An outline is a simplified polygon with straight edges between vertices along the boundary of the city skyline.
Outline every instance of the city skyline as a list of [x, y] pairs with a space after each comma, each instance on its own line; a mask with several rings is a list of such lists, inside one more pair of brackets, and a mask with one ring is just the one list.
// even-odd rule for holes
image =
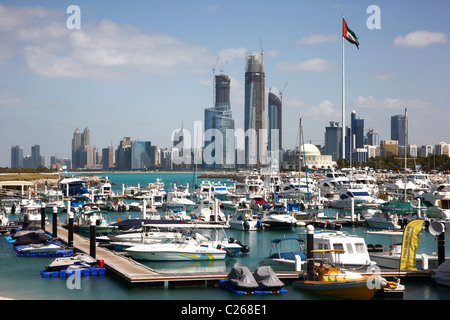
[[[448, 83], [449, 79], [449, 28], [446, 17], [450, 4], [442, 0], [431, 4], [402, 1], [350, 2], [339, 3], [328, 1], [313, 3], [285, 1], [280, 2], [234, 1], [225, 3], [197, 1], [168, 3], [136, 2], [131, 5], [118, 1], [103, 3], [84, 1], [24, 1], [18, 6], [15, 1], [2, 1], [0, 8], [0, 107], [2, 114], [0, 122], [0, 167], [10, 167], [11, 147], [17, 145], [28, 151], [35, 145], [40, 145], [40, 153], [47, 159], [55, 155], [59, 158], [71, 158], [71, 144], [74, 128], [90, 127], [92, 143], [100, 150], [111, 145], [116, 147], [125, 136], [136, 140], [148, 140], [159, 147], [170, 147], [170, 133], [183, 126], [193, 132], [194, 121], [202, 121], [205, 108], [213, 107], [213, 67], [231, 77], [231, 105], [236, 128], [244, 128], [245, 53], [264, 51], [265, 92], [278, 92], [286, 84], [283, 94], [283, 148], [294, 149], [297, 143], [298, 119], [302, 116], [304, 140], [323, 145], [325, 129], [332, 120], [341, 123], [341, 76], [340, 67], [343, 12], [349, 28], [359, 37], [359, 49], [346, 42], [346, 125], [350, 124], [352, 109], [365, 121], [365, 130], [371, 128], [380, 134], [379, 140], [389, 140], [391, 116], [400, 115], [408, 108], [409, 143], [420, 145], [450, 142], [450, 130], [446, 127], [450, 120]], [[72, 3], [80, 8], [80, 29], [67, 28], [72, 13], [65, 12]], [[378, 21], [374, 12], [367, 9], [375, 4], [380, 12]]]

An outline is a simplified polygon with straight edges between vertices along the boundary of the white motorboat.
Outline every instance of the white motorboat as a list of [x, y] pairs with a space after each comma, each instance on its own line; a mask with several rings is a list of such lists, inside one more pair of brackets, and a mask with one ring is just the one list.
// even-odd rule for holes
[[[367, 244], [368, 252], [371, 260], [376, 262], [377, 266], [384, 268], [399, 269], [401, 256], [402, 246], [403, 231], [396, 231], [383, 230], [379, 231], [366, 231], [366, 238], [369, 236], [382, 236], [389, 239], [389, 245], [380, 244], [379, 242], [386, 242], [379, 239], [375, 239], [375, 244], [371, 243]], [[416, 254], [416, 269], [436, 269], [438, 266], [438, 258], [436, 255]]]
[[[366, 244], [364, 238], [353, 235], [340, 231], [318, 231], [314, 233], [314, 243], [313, 250], [344, 250], [344, 252], [339, 254], [339, 261], [336, 261], [336, 255], [330, 252], [325, 254], [325, 257], [334, 264], [340, 262], [345, 269], [358, 268], [375, 264], [371, 259], [368, 253]], [[300, 237], [306, 244], [306, 233], [301, 233]], [[318, 258], [321, 254], [317, 253]]]
[[423, 202], [427, 208], [427, 213], [426, 213], [429, 218], [435, 218], [449, 220], [450, 218], [450, 183], [434, 184], [430, 191], [422, 194], [421, 197]]
[[227, 253], [226, 251], [201, 245], [198, 245], [196, 241], [192, 239], [186, 239], [182, 240], [178, 239], [174, 239], [155, 244], [142, 244], [127, 248], [126, 250], [132, 258], [138, 260], [161, 261], [189, 261], [196, 260], [194, 261], [209, 260], [222, 260], [226, 258]]
[[[306, 262], [307, 258], [304, 252], [304, 241], [298, 238], [279, 238], [271, 240], [271, 248], [268, 256], [260, 260], [259, 263], [260, 266], [271, 266], [274, 270], [281, 271], [300, 271], [305, 269]], [[285, 251], [281, 248], [288, 246], [290, 250]], [[293, 245], [300, 247], [293, 251]]]
[[370, 194], [368, 190], [360, 186], [356, 186], [338, 188], [339, 198], [331, 201], [330, 207], [337, 208], [341, 209], [346, 208], [351, 208], [353, 202], [354, 206], [371, 203], [375, 201], [375, 200]]
[[291, 215], [286, 211], [285, 207], [280, 205], [276, 205], [269, 209], [258, 215], [258, 217], [263, 224], [265, 228], [273, 230], [288, 230], [297, 224], [297, 220]]
[[262, 230], [262, 226], [263, 226], [261, 221], [252, 217], [252, 210], [248, 209], [237, 209], [235, 213], [231, 217], [228, 221], [228, 223], [231, 229], [249, 231], [257, 231]]
[[219, 222], [226, 223], [226, 217], [220, 208], [219, 201], [218, 199], [211, 200], [207, 199], [201, 202], [201, 204], [190, 213], [191, 217], [200, 221], [205, 222]]
[[365, 221], [369, 227], [377, 229], [400, 230], [403, 226], [399, 223], [397, 214], [390, 212], [383, 212], [379, 210], [378, 210], [371, 215], [366, 217]]

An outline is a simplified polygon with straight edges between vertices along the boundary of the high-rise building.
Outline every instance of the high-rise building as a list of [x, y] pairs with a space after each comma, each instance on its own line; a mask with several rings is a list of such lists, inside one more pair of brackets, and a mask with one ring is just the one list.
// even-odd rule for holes
[[104, 148], [102, 150], [102, 167], [104, 170], [108, 170], [113, 168], [114, 166], [114, 149], [111, 145], [110, 147]]
[[152, 151], [151, 146], [151, 141], [131, 141], [131, 170], [149, 170], [154, 165], [152, 162], [151, 155]]
[[41, 160], [40, 149], [40, 145], [35, 145], [31, 147], [31, 167], [33, 168], [37, 168], [42, 165]]
[[76, 169], [80, 168], [81, 158], [81, 149], [82, 151], [81, 144], [81, 133], [78, 128], [74, 131], [74, 135], [72, 141], [72, 169]]
[[231, 81], [228, 76], [222, 74], [215, 76], [215, 106], [210, 108], [206, 108], [204, 114], [205, 147], [204, 158], [204, 164], [207, 167], [222, 168], [233, 168], [235, 163], [234, 146], [234, 136], [235, 122], [232, 116], [230, 97], [230, 85]]
[[264, 121], [265, 115], [265, 78], [263, 62], [263, 58], [256, 53], [246, 53], [245, 80], [244, 124], [245, 136], [245, 164], [248, 166], [254, 166], [261, 167], [262, 163], [262, 158], [265, 154], [265, 149], [264, 140], [266, 136], [264, 131], [265, 127]]
[[407, 127], [408, 126], [407, 119], [404, 115], [396, 115], [391, 117], [391, 140], [397, 140], [399, 146], [405, 146], [408, 144]]
[[11, 149], [11, 168], [22, 168], [24, 167], [23, 162], [23, 147], [21, 146], [13, 146]]
[[268, 149], [271, 154], [271, 158], [276, 157], [277, 163], [280, 164], [280, 159], [282, 147], [282, 107], [281, 92], [279, 96], [272, 92], [269, 92], [268, 101]]
[[118, 170], [131, 170], [131, 138], [129, 137], [124, 137], [122, 141], [120, 141], [119, 145], [116, 151], [116, 163], [115, 165]]
[[339, 122], [335, 121], [330, 121], [329, 127], [326, 127], [325, 138], [324, 155], [331, 155], [333, 162], [343, 157], [341, 155], [342, 151], [342, 129], [339, 125]]

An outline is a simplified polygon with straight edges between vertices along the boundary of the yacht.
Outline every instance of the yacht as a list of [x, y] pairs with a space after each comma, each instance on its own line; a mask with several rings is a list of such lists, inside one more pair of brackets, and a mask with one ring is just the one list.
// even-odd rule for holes
[[266, 210], [259, 214], [258, 217], [266, 229], [274, 230], [288, 230], [297, 224], [297, 220], [290, 214], [289, 214], [284, 206], [280, 205], [276, 205]]
[[371, 203], [375, 201], [374, 197], [370, 195], [369, 191], [361, 186], [352, 185], [351, 187], [340, 187], [336, 190], [339, 194], [339, 198], [331, 201], [330, 206], [334, 208], [338, 208], [340, 209], [347, 208], [351, 208], [353, 202], [353, 206]]
[[448, 220], [450, 219], [450, 183], [440, 183], [433, 186], [430, 191], [422, 194], [421, 197], [423, 203], [427, 208], [427, 216], [430, 218], [436, 218]]
[[[364, 238], [346, 233], [342, 231], [315, 231], [313, 241], [314, 241], [313, 250], [345, 250], [339, 256], [340, 261], [336, 261], [336, 255], [326, 252], [325, 257], [334, 264], [340, 262], [345, 269], [359, 268], [376, 264], [371, 259], [368, 253], [366, 244]], [[302, 233], [298, 236], [306, 243], [307, 242], [306, 233]], [[318, 258], [320, 254], [316, 254]]]
[[259, 220], [252, 217], [252, 209], [237, 209], [235, 213], [231, 217], [228, 221], [228, 223], [231, 229], [249, 231], [257, 231], [262, 230], [262, 222]]

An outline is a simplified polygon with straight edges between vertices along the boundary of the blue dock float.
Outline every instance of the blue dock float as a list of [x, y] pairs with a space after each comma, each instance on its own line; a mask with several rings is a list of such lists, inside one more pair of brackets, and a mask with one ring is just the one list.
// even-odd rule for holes
[[18, 253], [17, 256], [20, 257], [64, 257], [71, 256], [74, 254], [74, 250], [72, 249], [62, 249], [57, 251], [51, 252], [31, 253]]
[[42, 276], [42, 277], [46, 278], [67, 277], [68, 277], [74, 274], [77, 274], [81, 276], [88, 276], [105, 275], [106, 271], [107, 270], [103, 267], [100, 267], [96, 268], [83, 269], [73, 270], [67, 270], [53, 271], [41, 270], [40, 272]]
[[219, 286], [231, 292], [242, 295], [255, 294], [278, 294], [285, 293], [289, 292], [286, 289], [282, 288], [280, 290], [276, 291], [264, 290], [264, 288], [259, 289], [251, 291], [248, 292], [236, 289], [228, 280], [219, 280]]

